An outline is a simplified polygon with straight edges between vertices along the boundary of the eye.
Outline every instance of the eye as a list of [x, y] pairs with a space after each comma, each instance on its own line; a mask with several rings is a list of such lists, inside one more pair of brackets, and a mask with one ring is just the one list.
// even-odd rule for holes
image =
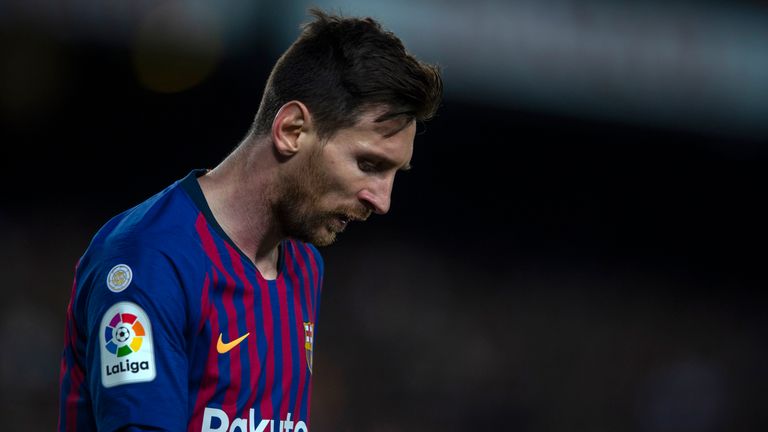
[[369, 160], [361, 160], [359, 161], [358, 162], [358, 166], [361, 171], [366, 172], [375, 172], [377, 169], [377, 164]]

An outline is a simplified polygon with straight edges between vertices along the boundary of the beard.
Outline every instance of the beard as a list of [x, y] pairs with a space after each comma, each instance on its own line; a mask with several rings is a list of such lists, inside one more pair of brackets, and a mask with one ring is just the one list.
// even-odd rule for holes
[[335, 184], [329, 177], [322, 164], [320, 154], [322, 150], [318, 150], [311, 155], [305, 167], [282, 179], [273, 208], [285, 236], [290, 237], [319, 246], [326, 246], [331, 244], [335, 241], [337, 234], [343, 231], [347, 224], [338, 222], [340, 217], [350, 219], [365, 219], [370, 215], [370, 211], [361, 205], [355, 208], [345, 207], [324, 210], [321, 206], [320, 199], [333, 190], [342, 190], [340, 185]]

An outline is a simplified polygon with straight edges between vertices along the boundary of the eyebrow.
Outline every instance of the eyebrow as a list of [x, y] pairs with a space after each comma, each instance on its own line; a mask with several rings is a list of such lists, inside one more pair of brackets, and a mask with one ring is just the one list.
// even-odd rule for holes
[[414, 114], [410, 111], [406, 111], [402, 112], [392, 112], [386, 113], [378, 117], [373, 121], [376, 123], [380, 123], [397, 118], [398, 117], [403, 117], [404, 121], [396, 129], [382, 134], [383, 138], [388, 138], [395, 135], [409, 126], [414, 119]]

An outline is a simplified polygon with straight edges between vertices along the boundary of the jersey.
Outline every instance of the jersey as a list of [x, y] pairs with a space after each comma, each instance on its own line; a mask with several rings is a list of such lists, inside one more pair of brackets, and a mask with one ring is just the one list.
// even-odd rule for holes
[[172, 431], [309, 431], [309, 421], [314, 335], [324, 268], [322, 259], [314, 246], [290, 238], [279, 244], [278, 277], [274, 280], [265, 280], [254, 265], [236, 246], [213, 217], [196, 178], [206, 172], [197, 169], [148, 200], [110, 220], [100, 229], [78, 262], [66, 318], [65, 343], [61, 364], [59, 431], [167, 430]]

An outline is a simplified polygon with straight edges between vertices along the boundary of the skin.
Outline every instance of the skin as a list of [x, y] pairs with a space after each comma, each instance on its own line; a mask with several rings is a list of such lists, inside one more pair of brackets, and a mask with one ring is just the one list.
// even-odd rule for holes
[[367, 219], [371, 213], [384, 214], [389, 210], [395, 174], [410, 167], [416, 128], [415, 122], [402, 116], [382, 121], [376, 120], [386, 111], [380, 107], [365, 111], [354, 126], [340, 130], [324, 141], [319, 138], [307, 107], [299, 101], [291, 101], [283, 106], [274, 119], [270, 137], [250, 135], [220, 164], [198, 180], [215, 218], [241, 251], [250, 258], [262, 275], [269, 280], [277, 277], [278, 246], [281, 240], [290, 237], [322, 246], [332, 243], [351, 221]]

